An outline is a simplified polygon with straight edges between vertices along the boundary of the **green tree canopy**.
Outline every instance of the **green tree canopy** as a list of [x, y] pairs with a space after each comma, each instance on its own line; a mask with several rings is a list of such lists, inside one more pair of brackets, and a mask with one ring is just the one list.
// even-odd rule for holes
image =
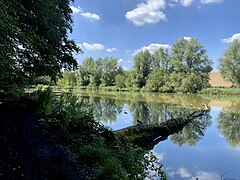
[[[174, 86], [175, 91], [183, 90], [183, 92], [195, 92], [199, 90], [200, 90], [208, 85], [209, 72], [212, 70], [211, 64], [212, 64], [211, 60], [209, 59], [203, 46], [199, 43], [197, 39], [193, 38], [189, 39], [186, 39], [182, 38], [173, 43], [172, 50], [171, 63], [172, 61], [174, 75], [170, 75], [172, 76], [173, 84], [178, 84], [178, 86]], [[196, 83], [198, 84], [194, 84], [194, 88], [189, 89], [185, 88], [191, 83]], [[196, 77], [199, 79], [195, 80], [195, 78]], [[183, 85], [185, 87], [180, 87]], [[191, 78], [188, 76], [191, 75]], [[191, 81], [189, 82], [186, 81]]]
[[71, 0], [64, 0], [66, 1], [56, 0], [43, 1], [41, 0], [0, 0], [0, 46], [1, 44], [0, 53], [0, 71], [1, 75], [0, 82], [0, 89], [8, 91], [11, 84], [16, 84], [16, 86], [20, 86], [29, 79], [39, 76], [48, 76], [52, 77], [52, 80], [56, 80], [56, 76], [61, 72], [62, 67], [70, 69], [77, 67], [77, 61], [73, 58], [73, 54], [80, 51], [80, 50], [73, 41], [68, 39], [68, 32], [72, 32], [72, 27], [71, 10], [69, 4]]
[[224, 53], [222, 57], [220, 59], [220, 70], [223, 75], [224, 78], [237, 85], [238, 86], [240, 86], [240, 42], [237, 40], [235, 40]]
[[136, 73], [136, 78], [135, 76], [137, 83], [137, 87], [141, 87], [145, 86], [148, 74], [150, 73], [151, 69], [151, 65], [152, 57], [149, 51], [147, 50], [143, 51], [141, 51], [137, 54], [134, 57], [134, 62], [133, 69]]

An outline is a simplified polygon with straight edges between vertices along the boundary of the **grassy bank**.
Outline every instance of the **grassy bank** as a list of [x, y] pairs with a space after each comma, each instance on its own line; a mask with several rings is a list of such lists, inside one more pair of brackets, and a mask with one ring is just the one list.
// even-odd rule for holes
[[[108, 86], [106, 87], [102, 86], [97, 87], [99, 86], [52, 86], [52, 90], [55, 92], [67, 92], [70, 90], [79, 90], [98, 91], [107, 91], [126, 92], [154, 92], [143, 88], [121, 88], [114, 86]], [[213, 88], [207, 88], [203, 89], [197, 93], [195, 94], [203, 94], [222, 95], [240, 95], [240, 88], [217, 88], [211, 87]], [[45, 89], [49, 86], [41, 85], [37, 85], [39, 86], [33, 86], [28, 88], [27, 90], [30, 91], [34, 91], [40, 88]], [[161, 93], [160, 91], [159, 93]], [[166, 91], [165, 93], [167, 93]]]
[[47, 136], [52, 138], [56, 142], [62, 146], [67, 148], [76, 156], [78, 160], [83, 162], [92, 168], [92, 178], [101, 179], [142, 179], [154, 173], [159, 176], [163, 176], [165, 180], [167, 178], [162, 170], [162, 167], [155, 155], [131, 144], [123, 144], [113, 137], [110, 129], [94, 119], [93, 115], [90, 110], [86, 111], [82, 109], [83, 104], [79, 103], [76, 97], [68, 93], [59, 97], [54, 97], [49, 88], [44, 91], [38, 91], [33, 94], [38, 104], [38, 108], [42, 118], [41, 118], [40, 122], [45, 128]]
[[199, 92], [201, 94], [207, 94], [222, 95], [240, 95], [240, 88], [206, 88]]

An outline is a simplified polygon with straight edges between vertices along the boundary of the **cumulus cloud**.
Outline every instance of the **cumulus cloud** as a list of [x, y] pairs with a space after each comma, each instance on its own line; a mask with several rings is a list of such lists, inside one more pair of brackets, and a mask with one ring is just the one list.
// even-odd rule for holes
[[192, 177], [192, 180], [196, 180], [196, 178], [200, 179], [201, 180], [219, 180], [220, 178], [220, 176], [219, 175], [215, 173], [211, 173], [202, 171], [198, 171], [196, 177]]
[[117, 50], [117, 48], [113, 47], [114, 48], [109, 48], [105, 50], [108, 52], [118, 51]]
[[222, 0], [201, 0], [199, 1], [204, 4], [215, 3], [219, 3], [224, 1]]
[[73, 14], [76, 14], [82, 12], [82, 10], [80, 6], [76, 7], [72, 6], [70, 6], [71, 9]]
[[102, 18], [98, 15], [94, 13], [87, 12], [83, 12], [82, 8], [80, 6], [76, 7], [74, 6], [70, 6], [71, 9], [73, 14], [79, 14], [80, 12], [81, 16], [82, 16], [92, 21], [97, 20], [97, 21], [101, 19]]
[[143, 47], [134, 51], [133, 55], [134, 55], [140, 52], [140, 51], [144, 51], [147, 50], [152, 54], [157, 50], [160, 48], [166, 49], [170, 49], [171, 47], [170, 45], [166, 44], [151, 43], [150, 45], [146, 46]]
[[83, 47], [86, 49], [90, 51], [103, 50], [105, 49], [104, 45], [100, 44], [101, 43], [96, 43], [90, 44], [86, 42], [83, 43], [78, 46]]
[[135, 25], [138, 26], [142, 26], [146, 24], [154, 24], [160, 21], [166, 21], [167, 19], [165, 14], [161, 11], [160, 10], [165, 8], [165, 0], [148, 0], [144, 3], [142, 3], [138, 4], [136, 8], [131, 11], [128, 11], [125, 15], [126, 18]]
[[87, 12], [85, 13], [81, 13], [82, 16], [92, 21], [96, 20], [97, 21], [101, 19], [100, 16], [94, 13]]
[[112, 48], [106, 48], [103, 44], [99, 43], [89, 43], [85, 42], [81, 44], [77, 44], [80, 48], [84, 48], [89, 51], [104, 50], [108, 52], [112, 52], [117, 50], [118, 49], [114, 47]]
[[235, 40], [240, 40], [240, 33], [235, 33], [237, 34], [233, 34], [231, 37], [222, 39], [222, 42], [227, 43], [231, 43]]
[[185, 7], [190, 6], [194, 0], [180, 0], [180, 3]]
[[193, 38], [191, 37], [183, 37], [184, 40], [189, 41]]
[[[188, 171], [187, 169], [183, 168], [179, 168], [176, 173], [177, 174], [178, 174], [183, 178], [187, 178], [191, 177], [191, 175]], [[200, 179], [201, 179], [201, 178], [200, 177]]]

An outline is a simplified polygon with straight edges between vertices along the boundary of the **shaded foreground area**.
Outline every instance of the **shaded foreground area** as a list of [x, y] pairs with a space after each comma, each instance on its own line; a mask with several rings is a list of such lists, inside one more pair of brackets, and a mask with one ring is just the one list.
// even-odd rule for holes
[[1, 120], [0, 133], [0, 179], [86, 179], [88, 175], [86, 168], [76, 160], [76, 158], [72, 156], [63, 149], [44, 136], [42, 132], [42, 128], [37, 121], [36, 116], [34, 116], [33, 109], [21, 104], [13, 104], [2, 102], [0, 104], [0, 122]]

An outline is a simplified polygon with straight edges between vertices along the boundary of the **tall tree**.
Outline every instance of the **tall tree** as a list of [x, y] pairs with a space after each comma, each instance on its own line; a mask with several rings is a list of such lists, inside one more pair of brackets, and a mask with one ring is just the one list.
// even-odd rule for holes
[[[62, 67], [70, 69], [76, 68], [77, 63], [72, 54], [79, 52], [80, 50], [73, 41], [68, 39], [68, 32], [72, 32], [72, 27], [71, 10], [69, 4], [72, 0], [51, 0], [47, 1], [37, 0], [0, 0], [0, 46], [1, 44], [0, 53], [0, 71], [1, 75], [0, 82], [0, 89], [7, 91], [12, 83], [20, 86], [29, 79], [39, 76], [50, 76], [55, 82], [57, 74], [60, 74]], [[21, 82], [17, 80], [21, 78]]]
[[235, 40], [224, 53], [222, 57], [220, 59], [220, 70], [223, 75], [224, 78], [228, 80], [234, 84], [238, 86], [240, 86], [240, 42], [237, 40]]
[[170, 57], [168, 53], [168, 49], [164, 48], [159, 48], [158, 50], [153, 53], [152, 58], [152, 69], [157, 69], [162, 70], [168, 72], [171, 70], [172, 66], [170, 61]]
[[113, 86], [115, 82], [115, 78], [119, 71], [119, 67], [117, 65], [117, 60], [118, 59], [110, 57], [112, 58], [104, 58], [102, 61], [102, 69], [101, 84], [104, 86]]
[[136, 72], [137, 86], [141, 88], [144, 86], [145, 86], [148, 75], [150, 73], [151, 69], [151, 65], [152, 57], [149, 51], [147, 50], [143, 51], [141, 51], [137, 54], [134, 57], [134, 61], [133, 70]]
[[[174, 77], [178, 80], [174, 79], [175, 82], [178, 81], [178, 84], [182, 85], [182, 81], [186, 78], [188, 78], [184, 81], [190, 80], [188, 75], [197, 75], [195, 76], [191, 76], [192, 78], [197, 77], [200, 79], [201, 83], [195, 86], [199, 88], [194, 88], [194, 92], [200, 90], [208, 85], [209, 72], [212, 70], [211, 63], [212, 63], [210, 59], [209, 59], [203, 46], [199, 43], [197, 39], [194, 38], [188, 39], [181, 38], [175, 42], [174, 43], [172, 47], [172, 53], [171, 60], [173, 64]], [[178, 90], [184, 89], [185, 93], [189, 91], [184, 88], [178, 87], [175, 88]], [[196, 81], [191, 79], [191, 82], [195, 82], [199, 83], [199, 80]], [[184, 85], [188, 83], [184, 82]]]

